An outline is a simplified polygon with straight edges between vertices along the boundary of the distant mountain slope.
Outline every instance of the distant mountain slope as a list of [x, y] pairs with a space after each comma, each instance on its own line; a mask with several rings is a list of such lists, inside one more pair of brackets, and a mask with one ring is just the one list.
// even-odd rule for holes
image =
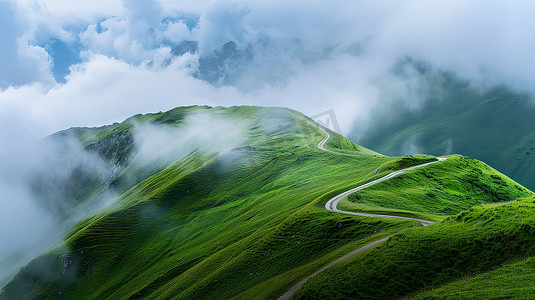
[[[299, 113], [288, 109], [245, 107], [193, 107], [177, 108], [167, 112], [135, 116], [122, 123], [100, 128], [71, 129], [52, 138], [74, 135], [84, 150], [94, 152], [116, 170], [108, 181], [100, 181], [94, 193], [105, 189], [117, 192], [117, 198], [111, 207], [80, 222], [69, 231], [64, 244], [35, 259], [17, 274], [3, 289], [0, 299], [46, 298], [85, 299], [183, 299], [276, 298], [284, 294], [293, 285], [332, 261], [364, 245], [413, 227], [418, 233], [422, 226], [416, 221], [342, 215], [324, 209], [325, 202], [335, 195], [393, 171], [390, 166], [403, 166], [408, 160], [386, 157], [352, 143], [329, 131], [332, 140], [324, 146], [331, 150], [343, 151], [343, 155], [321, 150], [317, 146], [325, 137], [319, 126]], [[465, 192], [467, 196], [478, 197], [477, 182], [473, 182]], [[519, 195], [506, 188], [503, 196], [511, 200]], [[499, 189], [502, 181], [488, 183], [491, 190]], [[483, 164], [473, 164], [474, 169], [483, 172]], [[439, 239], [448, 232], [433, 231]], [[91, 202], [93, 198], [89, 196], [81, 200]], [[399, 240], [408, 233], [400, 233]]]
[[374, 111], [371, 118], [372, 122], [365, 132], [356, 127], [349, 138], [364, 146], [388, 155], [402, 155], [424, 153], [437, 155], [458, 153], [479, 159], [498, 169], [530, 189], [535, 189], [535, 130], [535, 101], [528, 95], [513, 91], [505, 86], [499, 86], [484, 92], [453, 75], [424, 69], [418, 75], [383, 86], [380, 96], [379, 107]]

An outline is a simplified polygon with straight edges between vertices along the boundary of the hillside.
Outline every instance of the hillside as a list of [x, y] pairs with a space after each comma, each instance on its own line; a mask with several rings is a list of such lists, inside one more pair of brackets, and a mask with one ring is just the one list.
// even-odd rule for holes
[[481, 204], [504, 202], [531, 195], [529, 191], [485, 164], [472, 158], [454, 155], [443, 162], [423, 169], [413, 170], [403, 175], [365, 189], [350, 195], [339, 204], [340, 208], [351, 211], [382, 213], [405, 215], [434, 220], [439, 220]]
[[534, 282], [535, 257], [532, 256], [526, 259], [514, 260], [511, 262], [501, 265], [490, 271], [485, 273], [476, 272], [476, 275], [470, 275], [437, 288], [419, 293], [414, 296], [414, 299], [449, 299], [472, 298], [520, 298], [531, 299], [535, 297], [535, 289], [531, 288], [531, 283]]
[[[377, 299], [395, 298], [410, 295], [467, 276], [462, 282], [450, 284], [439, 289], [423, 293], [422, 297], [439, 298], [448, 297], [458, 299], [465, 295], [471, 298], [477, 295], [483, 298], [493, 298], [500, 294], [521, 298], [534, 292], [533, 284], [524, 282], [522, 289], [520, 280], [533, 271], [528, 260], [523, 265], [525, 273], [516, 273], [504, 283], [498, 281], [507, 270], [520, 265], [509, 266], [504, 264], [535, 255], [535, 246], [532, 242], [535, 234], [534, 197], [500, 205], [486, 205], [472, 208], [435, 225], [422, 228], [407, 230], [402, 234], [395, 235], [386, 242], [367, 252], [341, 263], [311, 279], [296, 295], [295, 299], [363, 297]], [[483, 278], [488, 281], [481, 287], [473, 285]], [[517, 288], [516, 292], [507, 290], [507, 286]], [[487, 286], [495, 283], [494, 287], [489, 290]], [[484, 274], [473, 278], [473, 274]], [[476, 290], [466, 290], [470, 286]], [[503, 265], [497, 271], [492, 270]]]
[[[103, 192], [112, 191], [118, 196], [110, 207], [84, 220], [69, 230], [62, 245], [38, 257], [19, 272], [3, 290], [0, 299], [49, 298], [80, 299], [180, 299], [277, 298], [285, 293], [296, 283], [331, 262], [364, 245], [391, 236], [386, 243], [338, 264], [306, 283], [296, 296], [306, 298], [313, 296], [329, 298], [354, 291], [346, 287], [360, 282], [360, 278], [386, 278], [396, 271], [397, 261], [416, 261], [405, 268], [421, 270], [421, 249], [435, 249], [432, 259], [438, 262], [432, 274], [425, 273], [424, 284], [416, 287], [435, 286], [478, 268], [486, 271], [490, 266], [530, 253], [529, 246], [522, 244], [529, 237], [531, 225], [518, 226], [530, 212], [522, 206], [532, 200], [521, 200], [502, 205], [477, 207], [453, 217], [447, 217], [482, 203], [508, 201], [532, 194], [508, 178], [476, 160], [458, 156], [378, 184], [370, 192], [387, 189], [395, 194], [396, 182], [411, 182], [411, 189], [423, 199], [422, 191], [444, 190], [423, 209], [413, 205], [399, 208], [381, 200], [375, 205], [395, 210], [409, 210], [413, 214], [426, 214], [446, 221], [423, 228], [416, 220], [343, 215], [323, 209], [325, 202], [339, 193], [389, 174], [398, 169], [436, 159], [428, 157], [406, 158], [386, 157], [356, 145], [331, 132], [325, 147], [342, 154], [320, 150], [317, 145], [325, 138], [322, 129], [298, 112], [280, 108], [243, 107], [184, 107], [161, 113], [134, 116], [124, 122], [100, 128], [80, 128], [67, 130], [51, 137], [62, 142], [64, 137], [74, 136], [81, 146], [79, 151], [95, 153], [109, 166], [114, 166], [114, 173], [88, 187], [73, 179], [75, 194], [82, 203], [90, 203]], [[405, 272], [380, 295], [407, 294], [416, 290], [403, 286]], [[496, 231], [501, 225], [521, 242], [510, 248]], [[338, 275], [342, 267], [349, 266], [352, 275], [364, 272], [358, 266], [366, 262], [369, 274], [346, 276]], [[494, 251], [481, 255], [471, 248], [474, 236], [481, 237], [477, 250], [488, 249]], [[445, 199], [454, 192], [464, 195], [445, 211], [441, 208], [451, 205]], [[376, 293], [377, 286], [358, 290], [359, 295], [368, 296]], [[428, 174], [426, 185], [415, 185], [422, 174]], [[56, 161], [79, 155], [74, 152], [61, 154]], [[462, 177], [455, 168], [469, 170]], [[449, 263], [447, 272], [436, 271]], [[336, 293], [327, 293], [336, 284]], [[456, 254], [466, 252], [466, 260]]]

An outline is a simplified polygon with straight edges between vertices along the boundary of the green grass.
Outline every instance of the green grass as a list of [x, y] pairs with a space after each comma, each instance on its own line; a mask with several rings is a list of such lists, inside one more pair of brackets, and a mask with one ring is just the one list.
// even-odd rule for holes
[[[208, 109], [221, 117], [235, 119], [248, 129], [248, 138], [243, 145], [234, 149], [231, 162], [217, 153], [196, 149], [185, 157], [181, 157], [164, 168], [153, 168], [155, 174], [149, 175], [123, 194], [117, 205], [106, 211], [81, 222], [70, 231], [65, 245], [39, 258], [49, 269], [35, 270], [30, 267], [8, 286], [9, 291], [22, 291], [42, 297], [60, 292], [72, 299], [133, 298], [155, 297], [161, 293], [183, 297], [194, 296], [224, 298], [240, 293], [282, 273], [309, 265], [315, 266], [331, 257], [344, 255], [340, 250], [347, 244], [370, 238], [379, 232], [414, 226], [415, 222], [350, 217], [334, 215], [309, 203], [315, 201], [325, 201], [335, 191], [344, 191], [358, 181], [366, 180], [376, 168], [391, 158], [363, 155], [347, 157], [321, 151], [315, 146], [323, 137], [321, 131], [308, 123], [300, 114], [288, 110], [272, 108], [237, 107], [228, 109], [216, 108]], [[89, 145], [100, 140], [89, 140], [88, 136], [106, 138], [124, 130], [128, 133], [131, 127], [118, 124], [100, 129], [83, 129], [92, 132], [84, 137]], [[141, 166], [133, 151], [117, 180]], [[174, 110], [167, 113], [135, 117], [146, 122], [161, 120], [172, 123], [166, 114], [179, 114]], [[65, 258], [72, 262], [65, 274], [57, 270]], [[289, 281], [279, 281], [276, 291], [284, 290]], [[298, 239], [288, 237], [289, 232]], [[266, 270], [258, 272], [262, 265]], [[248, 284], [236, 284], [245, 280]]]
[[535, 236], [535, 198], [528, 198], [500, 205], [493, 204], [475, 207], [437, 224], [422, 228], [407, 230], [400, 234], [395, 235], [386, 242], [347, 261], [341, 263], [311, 279], [295, 295], [296, 299], [322, 298], [327, 299], [353, 297], [357, 298], [362, 297], [378, 299], [396, 298], [411, 294], [422, 289], [428, 289], [471, 274], [488, 271], [510, 261], [535, 254], [535, 245], [532, 241]]
[[400, 158], [396, 158], [386, 162], [381, 165], [377, 171], [378, 174], [389, 171], [395, 171], [430, 162], [437, 161], [437, 158], [433, 156], [423, 155], [409, 155]]
[[470, 298], [487, 299], [507, 299], [511, 298], [518, 299], [531, 299], [535, 298], [535, 286], [531, 283], [535, 282], [535, 258], [532, 257], [521, 261], [504, 265], [490, 272], [469, 276], [445, 285], [436, 289], [423, 292], [415, 296], [414, 299], [466, 299]]
[[[227, 299], [244, 291], [248, 294], [268, 294], [275, 296], [285, 292], [292, 280], [298, 280], [305, 272], [293, 272], [297, 268], [312, 271], [322, 265], [345, 254], [349, 247], [341, 247], [349, 242], [355, 243], [381, 233], [394, 231], [415, 225], [413, 222], [388, 221], [365, 218], [358, 219], [330, 214], [318, 208], [313, 208], [309, 211], [295, 214], [282, 222], [279, 226], [272, 227], [268, 232], [264, 231], [259, 232], [230, 247], [206, 259], [203, 264], [195, 267], [175, 278], [165, 285], [149, 298], [154, 298], [161, 293], [163, 298], [172, 297], [212, 299], [216, 298]], [[270, 281], [271, 291], [263, 289], [266, 280]], [[219, 268], [213, 267], [222, 263]]]
[[244, 292], [233, 297], [232, 299], [272, 299], [277, 298], [286, 293], [295, 284], [326, 265], [344, 255], [375, 241], [400, 231], [407, 226], [416, 226], [416, 223], [405, 222], [405, 224], [400, 224], [396, 227], [387, 229], [385, 228], [372, 235], [367, 238], [360, 239], [354, 242], [350, 242], [342, 247], [308, 263], [292, 269], [288, 271], [279, 273], [268, 279], [263, 281]]
[[[325, 202], [337, 194], [400, 168], [435, 159], [427, 156], [418, 156], [393, 159], [354, 145], [335, 134], [329, 149], [358, 155], [339, 155], [319, 150], [316, 145], [324, 138], [321, 130], [311, 124], [299, 112], [278, 108], [240, 107], [185, 107], [162, 113], [135, 116], [124, 122], [101, 128], [72, 129], [87, 146], [102, 143], [100, 155], [113, 161], [117, 154], [108, 156], [108, 148], [132, 147], [124, 156], [124, 163], [112, 184], [121, 193], [116, 205], [79, 223], [68, 232], [64, 245], [40, 256], [20, 272], [5, 288], [0, 299], [20, 299], [26, 297], [57, 298], [60, 292], [65, 299], [182, 299], [275, 298], [285, 293], [290, 287], [326, 264], [372, 241], [397, 233], [387, 244], [390, 257], [399, 254], [409, 262], [416, 250], [429, 245], [423, 241], [456, 238], [459, 244], [481, 225], [464, 215], [424, 229], [417, 221], [352, 216], [333, 213], [322, 208]], [[158, 126], [187, 126], [186, 114], [200, 112], [233, 121], [246, 131], [246, 139], [223, 152], [213, 150], [221, 147], [217, 137], [205, 145], [184, 144], [187, 151], [161, 161], [143, 161], [138, 155], [138, 149], [128, 139], [119, 137], [134, 134], [133, 120]], [[474, 197], [484, 197], [473, 203], [489, 202], [487, 195], [511, 199], [528, 193], [520, 187], [511, 188], [510, 181], [485, 165], [463, 157], [453, 157], [422, 174], [416, 171], [407, 174], [435, 189], [444, 190], [461, 194], [471, 187]], [[432, 214], [448, 204], [442, 201], [418, 211], [416, 202], [409, 208], [413, 214]], [[491, 222], [476, 235], [493, 237], [495, 226], [515, 229], [514, 225]], [[365, 272], [387, 270], [389, 261], [386, 255], [379, 263], [368, 261]], [[336, 286], [355, 283], [360, 277], [351, 276], [347, 282], [335, 282]], [[495, 261], [505, 261], [510, 257], [505, 254], [496, 256]], [[302, 295], [315, 295], [308, 284]], [[182, 146], [179, 138], [165, 147]], [[410, 191], [417, 195], [421, 187], [411, 186]], [[392, 291], [412, 292], [393, 285]], [[470, 213], [485, 212], [492, 207], [484, 207]], [[400, 210], [389, 203], [382, 209]], [[385, 188], [398, 190], [399, 186], [392, 185]], [[317, 287], [321, 286], [323, 276], [319, 277]], [[435, 249], [438, 260], [441, 247]], [[155, 156], [166, 149], [156, 149]], [[393, 275], [384, 272], [382, 279]], [[474, 181], [461, 185], [467, 178]], [[373, 252], [380, 258], [383, 252]], [[378, 168], [385, 171], [375, 175]], [[411, 253], [413, 244], [418, 247]]]
[[344, 137], [337, 133], [326, 128], [329, 132], [330, 137], [325, 144], [325, 148], [341, 153], [361, 155], [374, 156], [380, 157], [385, 155], [383, 155], [365, 148], [358, 145], [348, 140]]
[[364, 212], [394, 214], [434, 220], [439, 220], [446, 216], [455, 214], [474, 206], [482, 204], [509, 201], [522, 197], [531, 196], [531, 192], [484, 163], [468, 157], [454, 155], [443, 161], [423, 168], [412, 170], [406, 173], [362, 190], [350, 195], [338, 203], [341, 210]]

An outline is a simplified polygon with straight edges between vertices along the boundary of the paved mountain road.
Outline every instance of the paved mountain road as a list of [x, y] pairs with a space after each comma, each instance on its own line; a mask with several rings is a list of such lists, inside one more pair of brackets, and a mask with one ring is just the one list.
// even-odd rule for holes
[[387, 218], [393, 218], [414, 220], [420, 222], [423, 226], [427, 226], [436, 223], [432, 221], [414, 218], [392, 215], [378, 214], [362, 213], [339, 210], [337, 207], [337, 205], [341, 199], [353, 193], [368, 187], [387, 180], [400, 175], [410, 170], [424, 167], [433, 164], [446, 160], [446, 158], [438, 158], [438, 160], [436, 161], [423, 164], [407, 168], [393, 172], [385, 176], [362, 185], [349, 190], [338, 195], [329, 200], [324, 207], [328, 210], [341, 213], [362, 216], [376, 217]]
[[[334, 212], [353, 215], [370, 217], [391, 218], [414, 220], [420, 222], [423, 226], [427, 226], [436, 223], [432, 221], [414, 218], [392, 215], [378, 214], [362, 213], [339, 210], [337, 206], [340, 200], [349, 195], [360, 190], [403, 174], [408, 171], [424, 167], [446, 160], [448, 158], [436, 158], [439, 160], [431, 162], [403, 169], [391, 173], [385, 176], [344, 192], [330, 199], [325, 205], [326, 209]], [[312, 277], [330, 268], [339, 262], [352, 257], [357, 254], [374, 247], [387, 240], [389, 237], [373, 242], [358, 249], [334, 261], [310, 275], [295, 285], [285, 294], [278, 299], [280, 300], [289, 299], [298, 289]], [[325, 144], [330, 137], [330, 135], [326, 130], [307, 120], [313, 125], [319, 128], [324, 133], [325, 138], [316, 146], [321, 150], [340, 155], [351, 155], [353, 154], [341, 153], [324, 148]]]

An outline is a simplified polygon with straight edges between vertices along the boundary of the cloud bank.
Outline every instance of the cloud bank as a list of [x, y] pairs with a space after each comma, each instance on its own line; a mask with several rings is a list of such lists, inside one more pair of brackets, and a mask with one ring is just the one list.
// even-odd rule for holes
[[[391, 77], [392, 66], [401, 58], [408, 57], [427, 62], [434, 68], [450, 70], [483, 86], [501, 83], [528, 90], [533, 86], [531, 59], [534, 48], [532, 18], [535, 6], [519, 1], [505, 3], [497, 1], [441, 1], [432, 3], [414, 0], [401, 3], [389, 1], [339, 1], [332, 3], [321, 1], [202, 1], [195, 4], [162, 0], [110, 1], [92, 4], [82, 1], [65, 3], [57, 1], [4, 1], [0, 2], [3, 26], [0, 59], [4, 67], [0, 71], [0, 116], [14, 116], [41, 136], [66, 127], [85, 125], [99, 125], [123, 119], [134, 113], [165, 110], [175, 106], [190, 104], [289, 106], [311, 115], [334, 107], [345, 131], [353, 127], [355, 121], [364, 122], [369, 111], [376, 105], [377, 93], [385, 79]], [[50, 47], [50, 39], [55, 39], [78, 51], [79, 59], [71, 64], [64, 82], [54, 80], [55, 57], [62, 57]], [[193, 75], [199, 66], [199, 58], [209, 57], [215, 52], [220, 54], [206, 64], [219, 80], [209, 82]], [[172, 48], [186, 40], [197, 40], [199, 51], [179, 57], [172, 55]], [[230, 54], [221, 52], [222, 46], [232, 41], [237, 49]]]

